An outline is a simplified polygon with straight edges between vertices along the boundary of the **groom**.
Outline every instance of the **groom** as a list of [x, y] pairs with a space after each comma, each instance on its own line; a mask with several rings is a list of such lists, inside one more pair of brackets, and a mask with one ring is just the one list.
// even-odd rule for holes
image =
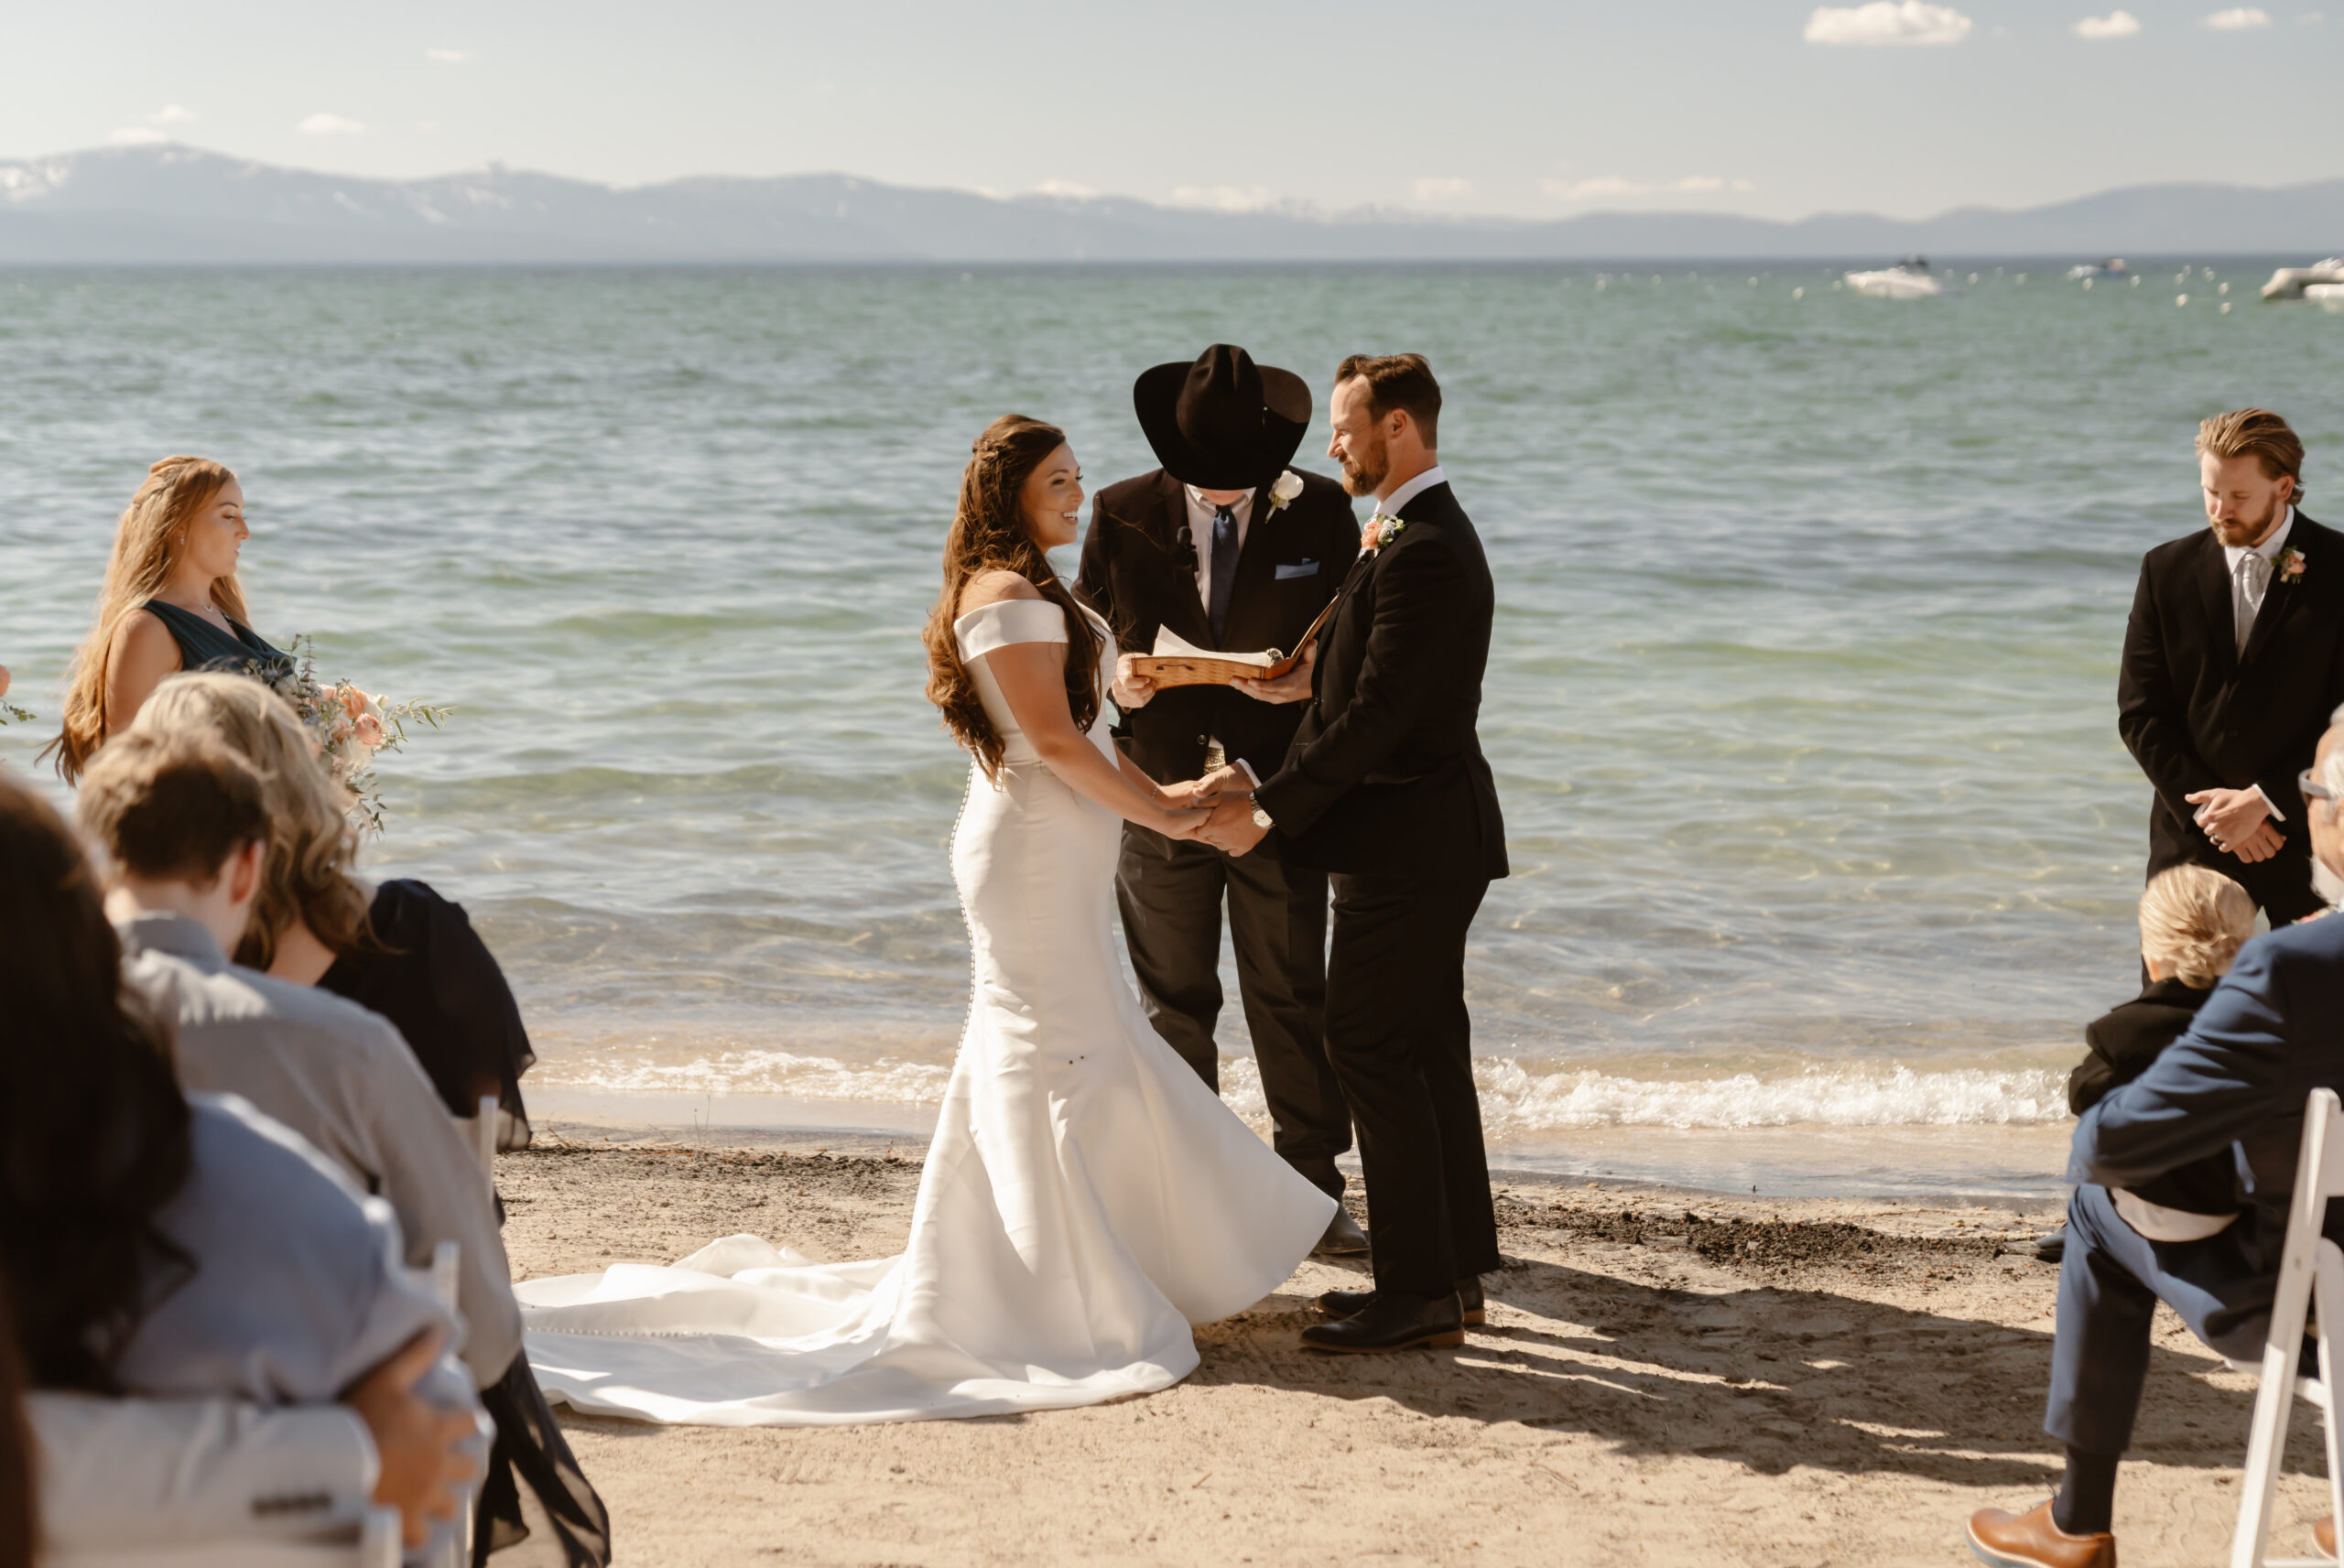
[[1480, 1275], [1500, 1266], [1462, 989], [1465, 939], [1490, 881], [1507, 873], [1500, 804], [1474, 729], [1492, 630], [1494, 589], [1481, 543], [1436, 459], [1440, 388], [1421, 355], [1350, 356], [1336, 371], [1329, 454], [1340, 462], [1346, 489], [1379, 503], [1340, 592], [1314, 667], [1238, 688], [1266, 701], [1312, 700], [1281, 769], [1249, 794], [1229, 774], [1204, 836], [1236, 855], [1274, 835], [1282, 860], [1330, 871], [1334, 918], [1327, 996], [1328, 1047], [1357, 1129], [1372, 1224], [1373, 1291], [1328, 1292], [1318, 1304], [1332, 1321], [1305, 1330], [1304, 1344], [1325, 1351], [1373, 1352], [1461, 1344], [1463, 1325], [1482, 1321]]

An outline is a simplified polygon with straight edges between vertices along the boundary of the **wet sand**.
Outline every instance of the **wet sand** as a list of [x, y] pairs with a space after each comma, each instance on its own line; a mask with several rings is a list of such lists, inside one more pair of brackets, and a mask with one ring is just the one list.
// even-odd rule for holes
[[[659, 1564], [1329, 1563], [1965, 1563], [1960, 1521], [1974, 1507], [2031, 1507], [2056, 1476], [2056, 1451], [2040, 1428], [2056, 1276], [2024, 1248], [2056, 1214], [2047, 1207], [1737, 1198], [1657, 1189], [1506, 1179], [1498, 1187], [1505, 1270], [1489, 1279], [1490, 1323], [1460, 1350], [1330, 1358], [1297, 1347], [1312, 1295], [1362, 1277], [1352, 1263], [1308, 1260], [1284, 1289], [1236, 1318], [1199, 1330], [1202, 1367], [1166, 1393], [1076, 1411], [831, 1430], [670, 1428], [563, 1414], [583, 1464], [611, 1506], [620, 1562]], [[717, 1236], [748, 1230], [830, 1261], [893, 1253], [906, 1234], [919, 1162], [884, 1143], [814, 1134], [751, 1150], [629, 1144], [552, 1123], [536, 1149], [499, 1161], [515, 1276], [585, 1271], [618, 1261], [671, 1261]], [[2252, 1390], [2161, 1312], [2149, 1391], [2117, 1499], [2120, 1548], [2130, 1568], [2225, 1558]], [[2316, 1420], [2299, 1408], [2274, 1546], [2292, 1556], [2325, 1505]], [[514, 1568], [552, 1560], [535, 1541], [497, 1560]]]

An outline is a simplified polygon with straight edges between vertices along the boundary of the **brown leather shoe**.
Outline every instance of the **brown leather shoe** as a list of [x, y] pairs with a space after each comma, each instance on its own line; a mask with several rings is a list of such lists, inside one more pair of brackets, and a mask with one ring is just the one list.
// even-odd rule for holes
[[1968, 1521], [1967, 1540], [1975, 1556], [1994, 1568], [2116, 1568], [2116, 1548], [2112, 1534], [2069, 1535], [2059, 1529], [2052, 1519], [2050, 1500], [2025, 1513], [2017, 1515], [1997, 1509], [1978, 1509]]
[[2315, 1551], [2318, 1555], [2330, 1561], [2337, 1560], [2336, 1520], [2331, 1515], [2317, 1521], [2313, 1526], [2312, 1535]]

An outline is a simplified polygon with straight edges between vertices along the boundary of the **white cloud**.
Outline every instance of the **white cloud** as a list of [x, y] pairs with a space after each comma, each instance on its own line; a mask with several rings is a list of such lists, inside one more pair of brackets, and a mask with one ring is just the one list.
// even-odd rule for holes
[[1260, 186], [1240, 187], [1219, 185], [1210, 187], [1184, 186], [1174, 189], [1170, 198], [1170, 205], [1203, 208], [1224, 211], [1248, 211], [1264, 210], [1276, 204], [1276, 197], [1265, 188]]
[[1415, 179], [1412, 188], [1415, 198], [1422, 202], [1470, 196], [1474, 189], [1471, 180], [1459, 178], [1427, 177]]
[[1738, 178], [1730, 181], [1715, 175], [1693, 174], [1669, 182], [1636, 182], [1616, 175], [1577, 180], [1547, 178], [1539, 182], [1544, 194], [1568, 201], [1583, 201], [1596, 199], [1667, 194], [1706, 194], [1726, 189], [1747, 191], [1756, 189], [1751, 181]]
[[2216, 30], [2245, 30], [2263, 28], [2271, 26], [2271, 16], [2260, 6], [2238, 6], [2213, 13], [2205, 18], [2205, 27]]
[[169, 103], [144, 117], [149, 124], [164, 124], [190, 123], [201, 117], [180, 104]]
[[1872, 0], [1867, 4], [1852, 6], [1818, 6], [1809, 16], [1803, 36], [1807, 43], [1834, 46], [1950, 45], [1963, 40], [1974, 28], [1973, 19], [1951, 7], [1916, 0]]
[[318, 113], [308, 116], [298, 124], [298, 130], [304, 135], [317, 136], [342, 135], [357, 135], [364, 134], [366, 128], [362, 123], [329, 113]]
[[2118, 9], [2103, 17], [2087, 16], [2074, 23], [2072, 30], [2077, 37], [2089, 40], [2101, 40], [2133, 37], [2142, 31], [2142, 23], [2128, 11]]
[[134, 126], [116, 129], [110, 134], [109, 140], [115, 145], [131, 146], [148, 146], [163, 144], [172, 140], [168, 134], [148, 126]]
[[424, 50], [424, 57], [429, 62], [440, 65], [457, 66], [471, 63], [474, 57], [465, 51], [449, 49], [436, 48]]
[[1034, 188], [1034, 193], [1045, 196], [1072, 199], [1088, 199], [1096, 197], [1099, 193], [1096, 189], [1072, 181], [1051, 178], [1041, 182]]

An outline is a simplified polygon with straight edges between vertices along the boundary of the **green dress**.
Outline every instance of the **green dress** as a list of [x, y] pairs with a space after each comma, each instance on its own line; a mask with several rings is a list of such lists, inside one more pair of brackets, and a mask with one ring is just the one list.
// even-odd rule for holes
[[212, 670], [241, 674], [257, 672], [272, 681], [292, 673], [295, 665], [292, 656], [272, 646], [244, 624], [230, 619], [233, 635], [207, 618], [159, 600], [148, 600], [142, 608], [156, 615], [168, 629], [180, 651], [183, 671]]

